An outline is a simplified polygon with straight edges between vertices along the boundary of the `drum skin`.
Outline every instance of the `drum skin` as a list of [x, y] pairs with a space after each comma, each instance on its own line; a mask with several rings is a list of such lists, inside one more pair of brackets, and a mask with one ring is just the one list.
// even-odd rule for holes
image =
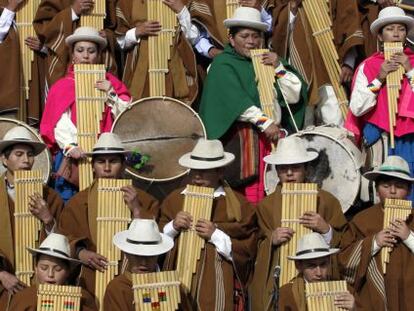
[[[18, 126], [22, 126], [26, 128], [30, 131], [32, 138], [36, 141], [43, 142], [40, 136], [36, 130], [25, 123], [14, 119], [4, 118], [0, 118], [0, 137], [3, 138], [7, 131], [14, 127]], [[51, 155], [47, 147], [43, 152], [36, 156], [32, 170], [41, 169], [43, 176], [46, 184], [50, 176], [51, 168]], [[2, 174], [6, 171], [5, 167], [1, 165], [0, 168], [0, 174]]]
[[149, 155], [150, 159], [146, 165], [138, 170], [131, 167], [127, 167], [127, 172], [138, 178], [151, 181], [169, 181], [180, 177], [187, 173], [188, 169], [181, 167], [178, 163], [178, 159], [187, 152], [191, 152], [198, 140], [206, 137], [205, 129], [203, 124], [197, 113], [189, 106], [177, 100], [166, 97], [152, 97], [139, 100], [132, 104], [130, 108], [119, 115], [112, 128], [112, 132], [117, 134], [128, 151], [135, 150], [144, 155]]

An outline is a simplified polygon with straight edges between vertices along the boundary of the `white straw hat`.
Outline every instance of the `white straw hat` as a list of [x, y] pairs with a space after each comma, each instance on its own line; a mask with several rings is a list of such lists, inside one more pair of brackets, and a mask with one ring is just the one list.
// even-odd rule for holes
[[75, 30], [73, 34], [68, 36], [65, 40], [67, 46], [71, 48], [72, 48], [73, 44], [80, 41], [88, 41], [96, 43], [99, 47], [100, 50], [103, 50], [107, 45], [107, 40], [99, 35], [99, 33], [95, 28], [91, 27], [80, 27]]
[[368, 172], [366, 172], [363, 176], [369, 180], [375, 181], [379, 176], [387, 176], [396, 178], [404, 180], [410, 182], [414, 182], [414, 178], [411, 177], [411, 175], [408, 163], [404, 159], [399, 156], [388, 156], [380, 167], [379, 169]]
[[302, 260], [320, 258], [324, 257], [329, 256], [340, 251], [336, 248], [330, 248], [320, 233], [313, 232], [303, 236], [298, 242], [298, 244], [295, 256], [288, 256], [288, 259], [293, 260]]
[[94, 146], [92, 152], [88, 153], [86, 153], [86, 155], [91, 156], [103, 154], [125, 154], [129, 152], [124, 148], [124, 147], [118, 135], [114, 133], [112, 133], [107, 132], [101, 134], [98, 140]]
[[262, 22], [261, 17], [261, 13], [257, 9], [249, 7], [238, 7], [235, 11], [232, 17], [224, 20], [224, 26], [227, 28], [237, 27], [241, 27], [252, 28], [263, 32], [267, 30], [268, 27], [266, 23]]
[[156, 256], [168, 252], [174, 245], [172, 238], [159, 232], [158, 226], [154, 219], [134, 219], [131, 224], [128, 230], [116, 233], [113, 239], [113, 243], [124, 252], [129, 254], [143, 256]]
[[277, 165], [283, 165], [298, 164], [308, 162], [313, 160], [318, 157], [318, 152], [314, 151], [307, 151], [304, 143], [300, 137], [294, 136], [289, 136], [278, 141], [277, 147], [275, 152], [263, 158], [266, 163]]
[[33, 149], [35, 155], [39, 154], [47, 147], [44, 143], [37, 141], [33, 140], [32, 136], [29, 130], [22, 126], [17, 126], [7, 131], [3, 138], [0, 142], [0, 154], [8, 147], [17, 144], [25, 144], [30, 145]]
[[380, 11], [377, 19], [372, 22], [370, 29], [372, 34], [377, 35], [378, 31], [383, 27], [390, 24], [402, 24], [406, 25], [407, 29], [407, 34], [414, 26], [414, 18], [405, 14], [404, 10], [398, 7], [394, 6], [390, 6], [385, 8]]
[[192, 169], [210, 169], [217, 168], [225, 166], [229, 164], [234, 160], [235, 156], [231, 153], [225, 152], [221, 141], [217, 140], [212, 140], [200, 139], [197, 143], [192, 152], [184, 154], [179, 160], [179, 164], [184, 167]]

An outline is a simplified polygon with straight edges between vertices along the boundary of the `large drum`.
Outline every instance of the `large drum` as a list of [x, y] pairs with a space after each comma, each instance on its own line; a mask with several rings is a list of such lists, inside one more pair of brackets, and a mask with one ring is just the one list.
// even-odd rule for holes
[[[350, 139], [346, 130], [333, 126], [321, 126], [309, 128], [293, 135], [301, 137], [306, 145], [306, 148], [315, 150], [319, 152], [319, 156], [308, 168], [307, 175], [310, 182], [315, 182], [323, 189], [333, 194], [340, 202], [344, 213], [350, 208], [359, 194], [361, 179], [360, 169], [362, 164], [362, 154]], [[267, 195], [273, 192], [279, 180], [274, 165], [267, 165], [265, 175], [265, 188]]]
[[197, 113], [192, 108], [177, 100], [166, 97], [151, 97], [136, 101], [129, 109], [120, 114], [114, 123], [112, 131], [121, 137], [120, 138], [128, 151], [136, 151], [143, 155], [149, 155], [149, 161], [141, 168], [137, 170], [130, 166], [127, 166], [127, 172], [134, 176], [145, 180], [161, 182], [173, 180], [182, 176], [189, 171], [178, 164], [178, 160], [184, 153], [191, 152], [198, 139], [206, 137], [205, 129], [203, 124]]
[[[36, 130], [25, 123], [14, 119], [4, 118], [0, 118], [0, 138], [4, 137], [5, 133], [12, 128], [18, 126], [22, 126], [28, 129], [30, 132], [33, 140], [43, 142], [40, 136]], [[47, 147], [43, 152], [36, 156], [34, 162], [33, 169], [39, 169], [42, 171], [45, 183], [47, 183], [50, 175], [51, 169], [51, 155]], [[0, 174], [2, 174], [7, 170], [2, 166], [0, 166]]]

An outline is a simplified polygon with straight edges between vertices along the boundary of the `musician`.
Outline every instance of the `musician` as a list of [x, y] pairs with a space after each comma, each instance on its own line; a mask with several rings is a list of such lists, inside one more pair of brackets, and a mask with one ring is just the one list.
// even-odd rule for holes
[[[40, 132], [43, 138], [54, 155], [54, 171], [59, 171], [60, 166], [65, 164], [64, 157], [69, 157], [76, 160], [85, 156], [83, 151], [77, 144], [76, 111], [74, 71], [73, 64], [99, 64], [102, 50], [106, 47], [107, 41], [99, 35], [98, 31], [90, 27], [78, 27], [73, 34], [67, 37], [65, 41], [72, 54], [72, 65], [69, 66], [66, 76], [55, 83], [50, 90], [46, 102], [45, 111], [40, 124]], [[101, 123], [101, 132], [106, 132], [110, 131], [114, 118], [129, 106], [131, 98], [125, 85], [110, 73], [106, 73], [106, 80], [96, 81], [95, 88], [106, 94], [107, 99]], [[67, 182], [63, 177], [57, 177], [55, 181], [55, 188], [61, 195], [65, 202], [77, 191], [77, 187], [72, 183]]]
[[[341, 251], [338, 257], [340, 262], [343, 274], [350, 285], [355, 289], [357, 302], [361, 307], [356, 309], [365, 311], [374, 310], [408, 310], [414, 302], [413, 292], [414, 276], [414, 231], [413, 218], [412, 213], [407, 220], [396, 218], [388, 228], [383, 228], [384, 216], [383, 208], [385, 199], [407, 199], [414, 179], [410, 175], [408, 163], [399, 156], [388, 156], [379, 169], [363, 174], [366, 178], [375, 182], [375, 186], [380, 202], [354, 216], [342, 238], [340, 245]], [[390, 256], [390, 260], [386, 268], [386, 274], [383, 274], [380, 254], [383, 247], [393, 247]]]
[[[336, 248], [330, 248], [323, 236], [317, 233], [311, 233], [304, 236], [299, 240], [296, 252], [296, 256], [288, 256], [289, 260], [294, 260], [298, 274], [291, 282], [286, 284], [280, 288], [278, 310], [283, 311], [303, 311], [307, 310], [306, 306], [305, 289], [305, 283], [328, 281], [331, 278], [329, 274], [331, 262], [331, 257], [340, 250]], [[346, 310], [354, 310], [355, 306], [355, 297], [348, 291], [336, 295], [334, 304], [338, 308], [342, 308]]]
[[[38, 303], [37, 289], [39, 284], [68, 285], [74, 285], [69, 282], [71, 275], [80, 263], [79, 261], [70, 257], [70, 248], [68, 240], [65, 236], [55, 233], [51, 233], [41, 244], [38, 249], [28, 248], [28, 251], [33, 254], [35, 261], [35, 275], [36, 283], [17, 293], [13, 298], [9, 310], [21, 311], [28, 310], [36, 310]], [[82, 294], [79, 311], [98, 311], [97, 307], [93, 298], [86, 290], [82, 289]]]
[[[409, 48], [405, 48], [403, 52], [394, 54], [390, 60], [385, 61], [382, 50], [374, 54], [362, 62], [355, 75], [350, 104], [350, 110], [345, 127], [353, 133], [357, 142], [361, 142], [367, 148], [380, 139], [383, 133], [389, 133], [389, 127], [387, 87], [385, 82], [387, 75], [397, 70], [400, 65], [404, 68], [405, 74], [402, 78], [401, 89], [398, 100], [398, 111], [396, 115], [396, 124], [394, 128], [395, 148], [388, 148], [388, 155], [401, 155], [409, 164], [412, 175], [414, 170], [414, 154], [412, 150], [414, 143], [414, 120], [409, 108], [413, 103], [411, 96], [414, 90], [412, 81], [414, 76], [414, 53]], [[405, 42], [409, 30], [414, 29], [414, 18], [405, 14], [403, 10], [397, 7], [391, 6], [381, 10], [380, 15], [371, 25], [371, 32], [377, 36], [381, 46], [386, 42]], [[413, 192], [409, 199], [414, 200]]]
[[[66, 205], [59, 223], [58, 229], [60, 233], [68, 236], [71, 246], [76, 253], [76, 258], [80, 259], [84, 265], [81, 277], [81, 284], [91, 293], [95, 293], [95, 271], [104, 271], [107, 264], [107, 259], [96, 252], [96, 233], [91, 232], [91, 228], [96, 228], [96, 224], [91, 219], [96, 213], [89, 205], [91, 186], [75, 195]], [[103, 133], [95, 145], [92, 153], [87, 155], [92, 157], [92, 164], [95, 179], [102, 178], [111, 178], [118, 179], [122, 178], [125, 168], [125, 157], [127, 153], [118, 136], [112, 133]], [[124, 192], [124, 199], [131, 212], [132, 218], [158, 218], [159, 209], [158, 201], [148, 194], [143, 191], [132, 186], [126, 186], [120, 189]]]
[[[191, 169], [189, 177], [191, 185], [215, 188], [211, 220], [201, 219], [193, 224], [198, 235], [207, 241], [202, 252], [192, 284], [191, 297], [194, 308], [201, 310], [233, 310], [238, 306], [243, 306], [244, 300], [243, 294], [249, 280], [256, 249], [256, 216], [254, 210], [241, 194], [234, 191], [223, 182], [223, 168], [231, 163], [234, 159], [234, 155], [224, 151], [220, 141], [200, 139], [191, 153], [184, 154], [179, 160], [181, 166]], [[177, 241], [181, 231], [189, 229], [192, 222], [191, 216], [186, 212], [182, 211], [184, 199], [185, 190], [181, 188], [169, 194], [164, 200], [161, 206], [161, 216], [159, 224], [165, 234], [169, 235]], [[165, 264], [167, 270], [175, 268], [177, 259], [178, 242], [168, 255]]]
[[[14, 275], [15, 261], [15, 251], [14, 240], [16, 236], [14, 216], [15, 208], [14, 172], [18, 170], [31, 170], [35, 161], [35, 157], [43, 151], [47, 146], [43, 143], [38, 141], [34, 141], [29, 131], [25, 127], [17, 126], [7, 131], [0, 143], [0, 150], [3, 165], [7, 170], [0, 178], [0, 258], [0, 310], [6, 310], [8, 296], [17, 293], [26, 286]], [[39, 238], [40, 242], [44, 240], [49, 233], [53, 232], [58, 221], [63, 207], [63, 202], [57, 193], [45, 185], [42, 194], [37, 193], [31, 197], [29, 203], [30, 211], [41, 223], [41, 228]]]
[[[269, 4], [273, 11], [274, 26], [272, 32], [272, 46], [277, 54], [287, 59], [292, 66], [298, 70], [309, 86], [309, 104], [306, 115], [306, 124], [335, 124], [342, 127], [344, 120], [325, 65], [302, 4], [302, 0], [272, 0]], [[359, 15], [357, 0], [341, 1], [329, 0], [328, 3], [332, 20], [332, 29], [334, 37], [334, 43], [339, 55], [339, 64], [341, 68], [340, 81], [344, 84], [351, 82], [354, 69], [359, 61], [358, 55], [362, 55], [364, 40]]]
[[[279, 180], [276, 190], [260, 202], [257, 209], [259, 227], [261, 231], [258, 246], [258, 252], [252, 284], [250, 288], [251, 302], [254, 310], [264, 310], [267, 306], [271, 306], [271, 300], [273, 288], [273, 267], [279, 264], [279, 247], [290, 240], [295, 233], [291, 228], [281, 226], [282, 188], [283, 183], [302, 183], [307, 182], [306, 170], [308, 165], [319, 156], [316, 151], [307, 151], [301, 138], [294, 136], [279, 140], [276, 151], [264, 159], [266, 163], [275, 165]], [[318, 188], [317, 205], [317, 212], [305, 212], [299, 220], [304, 226], [322, 235], [326, 242], [333, 247], [338, 245], [343, 231], [347, 223], [338, 200], [332, 194]], [[338, 272], [333, 270], [333, 274]]]
[[[229, 150], [235, 149], [234, 153], [240, 154], [240, 160], [235, 162], [226, 172], [226, 178], [231, 178], [230, 182], [243, 190], [250, 202], [256, 203], [264, 196], [263, 177], [263, 171], [264, 165], [261, 160], [270, 150], [270, 142], [277, 140], [279, 133], [279, 125], [292, 131], [294, 127], [293, 122], [300, 130], [302, 126], [306, 99], [306, 86], [292, 68], [276, 54], [271, 52], [262, 55], [262, 63], [275, 67], [277, 99], [275, 106], [276, 113], [275, 120], [264, 114], [261, 109], [255, 76], [250, 55], [250, 50], [260, 48], [262, 44], [262, 34], [267, 29], [267, 25], [261, 21], [260, 12], [254, 8], [246, 7], [239, 7], [235, 12], [233, 17], [226, 20], [224, 24], [229, 30], [229, 36], [230, 44], [226, 45], [224, 52], [214, 59], [207, 77], [200, 104], [200, 115], [205, 125], [208, 139], [221, 139]], [[285, 103], [287, 103], [294, 116], [294, 122], [290, 117]]]

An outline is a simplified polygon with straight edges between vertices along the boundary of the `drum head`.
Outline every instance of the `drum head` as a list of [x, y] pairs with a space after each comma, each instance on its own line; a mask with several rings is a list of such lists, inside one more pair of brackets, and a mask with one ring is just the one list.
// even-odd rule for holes
[[147, 155], [151, 158], [143, 167], [138, 170], [128, 166], [126, 171], [136, 177], [152, 181], [168, 181], [179, 177], [187, 173], [188, 169], [182, 167], [178, 164], [178, 160], [184, 153], [191, 152], [198, 139], [206, 137], [204, 125], [195, 111], [180, 101], [171, 98], [161, 97], [152, 97], [139, 100], [132, 104], [131, 108], [121, 113], [115, 121], [112, 130], [115, 133], [120, 137], [127, 150], [132, 151], [136, 150], [143, 155]]
[[[0, 118], [0, 137], [4, 137], [5, 133], [12, 128], [18, 126], [22, 126], [28, 129], [30, 132], [33, 140], [43, 142], [42, 138], [35, 129], [29, 126], [25, 123], [14, 119], [4, 118]], [[51, 169], [51, 156], [49, 150], [46, 148], [43, 152], [36, 156], [34, 162], [33, 169], [39, 169], [42, 171], [45, 183], [47, 183], [50, 175]], [[1, 164], [0, 169], [0, 174], [3, 174], [6, 170]]]

